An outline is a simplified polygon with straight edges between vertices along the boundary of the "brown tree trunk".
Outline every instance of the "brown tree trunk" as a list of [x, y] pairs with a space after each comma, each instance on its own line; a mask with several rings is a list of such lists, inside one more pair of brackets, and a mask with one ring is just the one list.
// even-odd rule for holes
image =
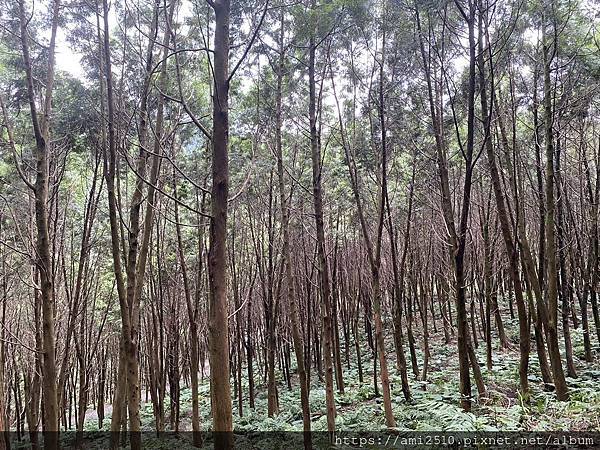
[[55, 46], [59, 17], [60, 0], [54, 0], [52, 7], [52, 18], [44, 101], [41, 121], [39, 121], [29, 47], [29, 38], [27, 28], [28, 23], [25, 10], [24, 1], [19, 0], [20, 34], [31, 118], [35, 139], [36, 177], [33, 189], [35, 196], [35, 218], [37, 235], [36, 244], [36, 264], [38, 272], [41, 301], [43, 367], [42, 376], [44, 444], [45, 449], [58, 449], [58, 434], [60, 430], [58, 404], [55, 331], [55, 307], [52, 254], [48, 224], [48, 198], [50, 139], [49, 133], [54, 79]]
[[557, 236], [559, 260], [560, 290], [559, 295], [561, 298], [561, 313], [563, 334], [565, 345], [565, 352], [567, 367], [567, 375], [572, 378], [577, 378], [577, 373], [573, 358], [573, 346], [571, 338], [569, 319], [571, 304], [571, 289], [569, 285], [569, 278], [566, 267], [565, 238], [565, 226], [563, 204], [563, 196], [561, 166], [561, 141], [560, 134], [557, 138], [556, 155], [556, 173], [557, 199], [556, 203], [557, 213]]
[[[529, 353], [530, 349], [529, 322], [518, 267], [519, 263], [518, 258], [517, 247], [511, 232], [511, 226], [506, 208], [504, 196], [491, 138], [492, 107], [494, 102], [493, 98], [488, 106], [487, 93], [485, 84], [486, 76], [484, 61], [483, 26], [485, 19], [482, 12], [480, 17], [479, 32], [479, 55], [478, 59], [480, 76], [480, 96], [481, 106], [485, 119], [485, 145], [499, 221], [508, 257], [509, 272], [517, 306], [519, 325], [519, 339], [520, 353], [519, 376], [521, 393], [526, 400], [529, 396], [528, 375]], [[490, 91], [494, 96], [494, 81], [492, 61], [490, 61]], [[492, 53], [488, 43], [487, 53], [490, 57]], [[480, 1], [480, 9], [482, 9], [482, 2]]]
[[[0, 324], [2, 327], [2, 331], [0, 334], [2, 341], [0, 344], [0, 450], [10, 449], [10, 382], [8, 382], [5, 372], [6, 354], [6, 308], [8, 301], [8, 295], [6, 261], [4, 253], [0, 251], [0, 256], [2, 272], [2, 315]], [[0, 237], [2, 237], [2, 225], [0, 222]], [[5, 394], [8, 394], [8, 403], [6, 400]]]
[[198, 331], [197, 327], [198, 305], [193, 305], [192, 300], [191, 291], [183, 247], [183, 242], [179, 217], [178, 204], [177, 183], [174, 176], [173, 187], [173, 194], [175, 198], [174, 207], [174, 216], [176, 225], [177, 245], [178, 254], [182, 274], [187, 313], [190, 329], [189, 328], [190, 375], [192, 411], [192, 429], [193, 447], [199, 447], [203, 444], [200, 432], [199, 406], [198, 391], [198, 364], [199, 354]]
[[480, 216], [484, 249], [483, 274], [483, 287], [485, 302], [485, 327], [486, 355], [486, 362], [488, 371], [491, 372], [493, 367], [492, 356], [491, 314], [493, 291], [493, 257], [494, 253], [491, 245], [489, 227], [490, 213], [490, 199], [488, 193], [488, 197], [486, 214], [481, 213]]
[[283, 160], [282, 137], [282, 117], [283, 75], [285, 58], [284, 45], [284, 17], [282, 9], [280, 19], [279, 42], [279, 61], [277, 73], [276, 108], [276, 150], [279, 191], [279, 197], [281, 212], [282, 234], [283, 232], [282, 252], [287, 291], [287, 298], [290, 311], [290, 318], [293, 344], [296, 358], [300, 387], [300, 396], [302, 412], [304, 437], [304, 448], [308, 450], [312, 448], [310, 408], [309, 402], [308, 379], [305, 365], [304, 346], [300, 328], [300, 321], [298, 309], [298, 300], [295, 293], [295, 279], [292, 266], [290, 247], [290, 234], [289, 230], [291, 195], [286, 200]]
[[[126, 400], [127, 374], [126, 349], [129, 345], [128, 341], [131, 336], [131, 326], [121, 259], [121, 243], [119, 213], [119, 209], [115, 184], [115, 179], [117, 163], [117, 148], [115, 122], [115, 113], [108, 18], [108, 0], [103, 0], [103, 40], [102, 44], [104, 52], [104, 66], [102, 72], [105, 78], [107, 111], [108, 145], [103, 145], [104, 155], [104, 175], [106, 180], [109, 209], [109, 216], [111, 235], [111, 247], [114, 271], [121, 314], [121, 335], [119, 341], [119, 349], [117, 383], [113, 400], [113, 410], [111, 420], [111, 447], [116, 448], [119, 444], [119, 436], [124, 418]], [[98, 33], [100, 35], [99, 15], [97, 15]]]
[[[469, 363], [474, 367], [478, 367], [470, 339], [468, 325], [468, 316], [466, 311], [465, 266], [464, 260], [467, 240], [468, 218], [471, 200], [471, 192], [474, 164], [473, 160], [475, 125], [475, 66], [476, 62], [475, 19], [476, 5], [470, 3], [468, 10], [464, 10], [459, 0], [454, 1], [468, 28], [469, 44], [469, 69], [467, 103], [467, 137], [466, 148], [461, 147], [464, 159], [464, 180], [462, 192], [462, 200], [458, 228], [455, 223], [449, 181], [449, 177], [442, 132], [441, 111], [438, 111], [434, 100], [430, 60], [425, 50], [418, 8], [416, 4], [417, 31], [427, 86], [431, 118], [435, 136], [437, 161], [442, 196], [441, 203], [443, 217], [449, 237], [449, 249], [453, 267], [458, 336], [458, 343], [461, 404], [466, 411], [471, 410], [471, 381], [469, 371]], [[480, 377], [476, 377], [478, 382], [481, 382]]]
[[545, 221], [546, 233], [546, 253], [547, 263], [546, 270], [548, 315], [546, 323], [549, 355], [558, 399], [563, 401], [569, 399], [569, 394], [564, 375], [559, 347], [557, 326], [558, 316], [558, 277], [556, 235], [555, 227], [554, 166], [553, 118], [551, 82], [550, 77], [551, 65], [550, 44], [546, 35], [546, 24], [542, 24], [543, 36], [544, 90], [544, 119], [546, 163], [546, 217]]
[[404, 282], [405, 266], [411, 228], [416, 168], [415, 154], [413, 154], [413, 167], [408, 196], [408, 207], [402, 252], [400, 263], [400, 268], [398, 268], [397, 253], [397, 239], [394, 229], [391, 214], [391, 207], [387, 190], [385, 194], [387, 207], [388, 219], [388, 228], [392, 249], [392, 265], [394, 281], [394, 333], [397, 357], [397, 365], [400, 372], [402, 389], [405, 400], [410, 401], [411, 399], [410, 388], [408, 380], [406, 358], [404, 350], [404, 341], [402, 319], [404, 292]]
[[[309, 106], [310, 140], [312, 168], [313, 197], [316, 229], [318, 270], [321, 298], [323, 305], [321, 309], [322, 327], [322, 349], [325, 374], [326, 394], [327, 428], [331, 439], [335, 430], [335, 420], [336, 412], [333, 383], [332, 330], [331, 291], [325, 240], [323, 204], [322, 175], [322, 162], [320, 140], [317, 130], [317, 106], [315, 72], [315, 61], [317, 44], [315, 34], [317, 30], [313, 28], [310, 33], [308, 50], [309, 56], [308, 70], [309, 82]], [[316, 0], [311, 0], [311, 9], [316, 10]]]
[[214, 52], [213, 74], [214, 78], [213, 108], [212, 159], [212, 175], [209, 261], [208, 268], [210, 288], [209, 305], [209, 336], [211, 397], [213, 428], [215, 434], [215, 448], [229, 449], [233, 447], [233, 437], [231, 433], [233, 429], [229, 361], [229, 340], [227, 282], [227, 218], [229, 185], [228, 164], [228, 146], [229, 124], [228, 119], [229, 97], [229, 32], [230, 4], [229, 0], [216, 0], [213, 4], [215, 15]]
[[[373, 319], [375, 326], [375, 336], [377, 343], [381, 379], [386, 422], [387, 427], [396, 427], [392, 409], [389, 376], [383, 336], [383, 325], [381, 317], [381, 289], [380, 282], [381, 246], [385, 213], [387, 185], [387, 159], [386, 124], [385, 116], [383, 86], [384, 81], [383, 77], [384, 57], [384, 52], [379, 62], [380, 72], [379, 103], [378, 107], [381, 132], [381, 157], [380, 161], [381, 167], [381, 188], [378, 199], [378, 223], [375, 247], [373, 246], [367, 225], [360, 195], [358, 183], [358, 172], [344, 133], [341, 112], [338, 105], [338, 114], [342, 135], [343, 146], [345, 150], [347, 163], [350, 175], [351, 185], [358, 211], [361, 227], [371, 271], [373, 295]], [[332, 76], [332, 84], [335, 94], [335, 84]], [[385, 32], [383, 41], [385, 46]]]

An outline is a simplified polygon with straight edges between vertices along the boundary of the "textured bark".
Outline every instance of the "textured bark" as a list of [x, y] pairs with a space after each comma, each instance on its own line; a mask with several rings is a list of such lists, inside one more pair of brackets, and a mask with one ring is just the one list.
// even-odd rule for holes
[[[498, 168], [491, 138], [491, 130], [493, 97], [489, 106], [488, 103], [486, 85], [486, 71], [484, 63], [483, 25], [485, 18], [480, 16], [479, 31], [479, 54], [478, 58], [481, 108], [484, 115], [485, 141], [485, 146], [492, 184], [501, 231], [508, 256], [509, 273], [516, 300], [519, 325], [519, 342], [520, 352], [519, 375], [521, 393], [526, 400], [529, 396], [528, 371], [530, 346], [529, 327], [529, 319], [523, 293], [523, 288], [519, 274], [519, 261], [517, 247], [511, 231], [511, 225], [507, 211]], [[491, 96], [494, 96], [494, 78], [493, 67], [490, 62], [491, 69], [489, 75]], [[487, 53], [490, 57], [492, 53], [488, 43]], [[482, 4], [480, 0], [479, 5], [482, 12]]]
[[192, 303], [192, 298], [188, 272], [183, 248], [183, 244], [177, 199], [178, 199], [176, 178], [174, 177], [173, 194], [175, 198], [174, 207], [174, 212], [176, 225], [177, 247], [177, 251], [180, 263], [184, 288], [184, 292], [189, 324], [190, 379], [192, 399], [192, 435], [194, 447], [201, 447], [202, 441], [200, 430], [198, 387], [198, 361], [199, 357], [198, 326], [198, 305]]
[[[148, 144], [147, 133], [148, 125], [147, 108], [150, 79], [153, 62], [152, 58], [156, 35], [158, 15], [158, 1], [155, 1], [153, 15], [152, 28], [146, 54], [146, 71], [141, 96], [139, 134], [139, 153], [136, 163], [137, 176], [129, 210], [128, 242], [128, 254], [126, 260], [126, 298], [127, 310], [121, 310], [121, 315], [129, 315], [129, 336], [124, 337], [120, 352], [124, 352], [120, 357], [125, 368], [119, 370], [119, 377], [125, 377], [125, 381], [120, 378], [117, 385], [118, 393], [117, 398], [122, 401], [126, 401], [129, 414], [130, 430], [137, 435], [132, 434], [132, 446], [141, 427], [139, 414], [140, 397], [139, 378], [139, 365], [137, 359], [136, 334], [133, 315], [135, 306], [136, 264], [138, 256], [139, 246], [140, 221], [144, 183], [148, 154]], [[121, 409], [119, 402], [116, 409]], [[127, 393], [121, 392], [126, 389]]]
[[[116, 141], [114, 119], [114, 101], [112, 91], [112, 75], [110, 63], [110, 49], [108, 19], [108, 5], [104, 1], [104, 52], [107, 93], [110, 161], [107, 173], [107, 187], [109, 194], [109, 212], [113, 245], [113, 262], [117, 283], [121, 310], [122, 332], [120, 348], [118, 379], [110, 431], [116, 432], [120, 430], [123, 419], [121, 412], [126, 401], [129, 423], [131, 447], [137, 449], [141, 447], [141, 434], [140, 405], [141, 399], [138, 349], [139, 333], [139, 306], [144, 280], [149, 246], [153, 225], [156, 188], [160, 167], [162, 144], [162, 134], [164, 110], [164, 97], [160, 95], [157, 104], [152, 163], [150, 171], [141, 241], [139, 243], [142, 198], [147, 154], [147, 117], [146, 106], [150, 76], [147, 72], [144, 87], [140, 128], [140, 153], [136, 185], [132, 198], [129, 216], [128, 239], [129, 249], [126, 264], [127, 282], [125, 287], [119, 253], [120, 243], [119, 228], [117, 216], [118, 206], [114, 185], [116, 162]], [[163, 42], [163, 54], [158, 82], [159, 87], [164, 90], [166, 84], [167, 68], [166, 53], [170, 42], [171, 32], [165, 31]], [[151, 67], [153, 42], [152, 36], [147, 52], [147, 70]], [[171, 21], [176, 2], [172, 2], [166, 16], [167, 25]], [[157, 28], [156, 21], [157, 8], [154, 14], [153, 31]]]
[[119, 435], [124, 421], [127, 381], [126, 375], [127, 363], [125, 355], [131, 336], [131, 329], [128, 303], [122, 267], [121, 254], [121, 242], [119, 218], [119, 209], [115, 181], [117, 161], [117, 148], [115, 122], [115, 110], [112, 73], [108, 18], [108, 5], [107, 0], [103, 0], [103, 42], [99, 45], [103, 47], [104, 64], [101, 68], [105, 78], [106, 92], [108, 142], [103, 143], [104, 159], [104, 174], [106, 182], [109, 208], [109, 217], [111, 236], [111, 248], [115, 278], [121, 316], [121, 334], [119, 342], [119, 351], [117, 381], [113, 402], [113, 410], [111, 420], [111, 448], [116, 448], [119, 444]]
[[298, 302], [295, 291], [295, 285], [296, 281], [293, 273], [290, 246], [290, 214], [291, 194], [286, 199], [283, 159], [282, 136], [282, 108], [284, 64], [285, 60], [284, 43], [284, 17], [282, 12], [280, 18], [279, 43], [279, 57], [277, 75], [276, 98], [276, 127], [275, 132], [278, 181], [279, 189], [279, 197], [281, 212], [281, 224], [283, 237], [282, 242], [282, 253], [287, 290], [287, 299], [290, 310], [292, 338], [297, 365], [300, 387], [300, 396], [302, 412], [304, 437], [304, 448], [308, 450], [312, 448], [310, 408], [309, 401], [308, 379], [305, 364], [304, 345], [301, 333], [301, 328], [298, 307]]
[[[476, 6], [470, 3], [467, 11], [459, 0], [454, 1], [468, 28], [469, 50], [469, 69], [467, 95], [467, 133], [466, 146], [463, 150], [464, 166], [464, 180], [462, 188], [462, 199], [458, 225], [455, 224], [444, 143], [442, 134], [441, 111], [437, 110], [434, 99], [430, 61], [424, 46], [424, 40], [418, 8], [416, 4], [417, 31], [427, 87], [431, 118], [435, 135], [436, 155], [441, 192], [441, 206], [447, 234], [448, 243], [454, 276], [454, 283], [457, 327], [458, 331], [457, 338], [458, 343], [461, 404], [464, 410], [470, 410], [472, 401], [469, 367], [479, 368], [470, 340], [466, 308], [465, 269], [465, 255], [474, 164], [473, 160], [475, 121], [475, 68], [476, 62], [475, 17]], [[476, 372], [475, 376], [481, 394], [482, 379]]]
[[546, 35], [545, 25], [543, 25], [543, 43], [544, 83], [544, 97], [543, 101], [544, 113], [545, 155], [546, 171], [545, 175], [546, 205], [546, 216], [545, 220], [546, 234], [546, 253], [547, 263], [546, 267], [548, 316], [545, 322], [548, 340], [549, 356], [558, 400], [568, 400], [569, 396], [563, 370], [558, 339], [557, 323], [558, 319], [558, 280], [557, 251], [555, 221], [555, 202], [554, 189], [555, 191], [553, 116], [551, 82], [550, 76], [552, 56], [550, 54], [551, 46]]
[[[335, 418], [336, 412], [333, 385], [332, 328], [331, 290], [326, 248], [324, 226], [322, 175], [322, 161], [320, 139], [317, 129], [317, 103], [315, 73], [316, 40], [314, 27], [310, 34], [308, 51], [309, 57], [308, 67], [309, 85], [309, 112], [310, 142], [312, 167], [313, 200], [314, 206], [317, 246], [317, 259], [322, 305], [321, 309], [322, 329], [322, 350], [325, 374], [327, 421], [327, 428], [330, 435], [335, 432]], [[311, 4], [312, 10], [316, 9], [316, 1], [312, 0]]]
[[54, 79], [55, 47], [59, 16], [60, 0], [54, 0], [52, 7], [52, 18], [44, 101], [41, 120], [38, 114], [31, 61], [29, 50], [29, 38], [27, 28], [28, 21], [25, 10], [24, 1], [19, 0], [20, 34], [29, 105], [36, 146], [35, 151], [36, 179], [33, 188], [35, 200], [36, 248], [36, 265], [39, 279], [42, 319], [42, 337], [43, 367], [42, 376], [44, 447], [48, 449], [58, 449], [58, 432], [60, 431], [57, 380], [55, 330], [55, 306], [53, 272], [53, 265], [51, 253], [51, 243], [48, 224], [48, 204], [49, 163], [51, 150], [49, 133]]
[[229, 338], [227, 284], [227, 221], [229, 184], [228, 163], [229, 128], [228, 116], [229, 98], [229, 32], [230, 4], [229, 0], [219, 0], [214, 2], [215, 21], [213, 74], [214, 78], [213, 105], [211, 216], [210, 225], [210, 240], [208, 260], [208, 269], [210, 289], [209, 304], [209, 342], [212, 416], [215, 435], [215, 448], [229, 449], [233, 447], [233, 437], [231, 433], [233, 429], [229, 360]]

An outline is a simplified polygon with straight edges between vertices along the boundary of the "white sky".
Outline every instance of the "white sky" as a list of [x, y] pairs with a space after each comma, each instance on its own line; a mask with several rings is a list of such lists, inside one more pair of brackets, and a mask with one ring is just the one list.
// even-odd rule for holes
[[81, 65], [81, 55], [73, 51], [70, 46], [66, 41], [65, 30], [60, 28], [57, 32], [56, 51], [56, 65], [58, 70], [66, 71], [74, 77], [81, 79], [84, 74]]
[[[69, 28], [59, 27], [57, 31], [56, 52], [56, 66], [58, 70], [66, 71], [74, 77], [82, 79], [84, 75], [83, 69], [81, 65], [81, 54], [74, 51], [66, 40], [67, 33], [70, 33]], [[192, 14], [192, 4], [191, 0], [180, 0], [180, 3], [177, 20], [181, 22]], [[109, 5], [109, 27], [113, 33], [118, 24], [114, 6]], [[95, 22], [95, 18], [90, 18], [90, 22]]]
[[[84, 73], [81, 64], [81, 55], [73, 50], [66, 40], [66, 34], [70, 30], [59, 27], [57, 34], [56, 53], [56, 64], [58, 69], [66, 72], [79, 79], [83, 78]], [[192, 13], [192, 0], [181, 0], [181, 4], [179, 11], [178, 20], [181, 22], [185, 17], [189, 17]], [[583, 0], [583, 7], [590, 15], [597, 25], [600, 20], [600, 13], [590, 0]], [[467, 66], [468, 59], [466, 54], [452, 60], [452, 63], [455, 69], [459, 72]], [[531, 42], [535, 42], [539, 37], [539, 33], [531, 28], [527, 28], [524, 33], [524, 38]], [[109, 25], [113, 31], [117, 25], [117, 20], [114, 6], [109, 11]], [[462, 45], [466, 46], [466, 36]]]

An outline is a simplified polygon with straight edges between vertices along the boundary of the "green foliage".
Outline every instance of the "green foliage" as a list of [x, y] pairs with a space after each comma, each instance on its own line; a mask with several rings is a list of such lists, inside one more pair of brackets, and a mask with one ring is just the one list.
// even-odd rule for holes
[[[518, 362], [518, 354], [514, 349], [507, 352], [494, 352], [492, 372], [483, 369], [487, 390], [487, 397], [478, 401], [471, 412], [462, 411], [458, 401], [458, 386], [455, 345], [436, 345], [430, 363], [432, 368], [427, 382], [409, 378], [413, 400], [410, 404], [402, 398], [400, 375], [390, 363], [393, 409], [399, 431], [508, 431], [531, 430], [539, 431], [558, 430], [597, 430], [600, 413], [600, 391], [596, 388], [600, 371], [596, 366], [581, 367], [579, 379], [569, 379], [571, 398], [569, 402], [557, 402], [554, 393], [544, 391], [540, 379], [535, 375], [539, 370], [539, 364], [533, 352], [531, 360], [531, 375], [532, 397], [528, 404], [521, 403], [517, 391], [518, 381], [514, 370]], [[382, 397], [376, 397], [373, 384], [371, 355], [363, 339], [363, 366], [365, 382], [359, 384], [356, 360], [351, 361], [350, 369], [344, 367], [346, 385], [344, 394], [336, 393], [336, 426], [338, 430], [359, 431], [384, 430]], [[255, 409], [249, 409], [246, 397], [242, 416], [235, 414], [238, 400], [234, 398], [234, 428], [240, 431], [302, 431], [302, 417], [298, 387], [294, 384], [292, 390], [287, 389], [282, 378], [278, 379], [280, 412], [272, 418], [267, 417], [266, 386], [260, 384], [261, 374], [257, 372], [254, 380], [258, 382]], [[327, 431], [325, 390], [313, 373], [310, 402], [313, 431]], [[198, 387], [202, 430], [209, 430], [212, 426], [210, 413], [209, 386], [207, 380]], [[187, 423], [191, 414], [191, 391], [187, 388], [180, 393], [182, 421]], [[141, 412], [144, 428], [151, 429], [153, 425], [152, 406], [145, 403]], [[481, 361], [485, 359], [485, 349], [481, 345], [477, 351]], [[247, 381], [245, 376], [242, 380], [242, 391], [247, 395]], [[580, 333], [574, 333], [574, 345], [580, 345]], [[417, 347], [418, 363], [422, 364], [422, 351]], [[518, 324], [508, 320], [509, 331]], [[265, 448], [275, 443], [264, 442]], [[169, 398], [164, 408], [168, 412]]]

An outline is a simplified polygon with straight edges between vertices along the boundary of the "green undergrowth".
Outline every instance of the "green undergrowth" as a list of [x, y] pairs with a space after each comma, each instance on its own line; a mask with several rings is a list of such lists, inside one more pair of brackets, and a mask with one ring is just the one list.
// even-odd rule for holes
[[[395, 355], [390, 332], [386, 337], [393, 409], [398, 431], [590, 431], [600, 431], [600, 368], [598, 348], [594, 349], [594, 363], [586, 363], [583, 358], [583, 337], [581, 329], [572, 330], [575, 362], [578, 374], [578, 378], [567, 378], [570, 394], [569, 402], [558, 401], [554, 393], [544, 390], [535, 348], [531, 349], [529, 373], [531, 396], [527, 402], [518, 393], [518, 322], [509, 318], [504, 322], [511, 345], [510, 349], [500, 350], [497, 338], [493, 337], [493, 366], [491, 372], [486, 368], [485, 343], [480, 337], [477, 352], [487, 391], [485, 398], [477, 398], [477, 389], [473, 382], [474, 403], [471, 412], [464, 412], [459, 405], [458, 382], [458, 360], [455, 340], [445, 344], [442, 330], [432, 334], [430, 341], [431, 353], [427, 380], [417, 379], [412, 373], [408, 348], [406, 350], [412, 400], [408, 403], [402, 395], [400, 375], [395, 366]], [[372, 353], [363, 338], [362, 356], [363, 382], [359, 382], [358, 367], [354, 352], [350, 353], [350, 361], [346, 361], [343, 354], [344, 393], [336, 392], [336, 430], [341, 431], [385, 431], [383, 404], [379, 385], [379, 395], [375, 395]], [[240, 416], [232, 379], [234, 429], [244, 436], [252, 436], [252, 432], [277, 431], [302, 431], [302, 417], [297, 377], [294, 373], [292, 389], [288, 389], [281, 370], [277, 370], [278, 384], [279, 414], [268, 418], [266, 384], [263, 372], [255, 371], [255, 408], [249, 408], [247, 373], [244, 367], [242, 379], [242, 412]], [[327, 431], [324, 383], [319, 379], [314, 366], [311, 370], [310, 405], [313, 431]], [[201, 417], [201, 430], [211, 430], [209, 383], [206, 377], [199, 386], [199, 409]], [[180, 431], [191, 431], [191, 390], [185, 387], [180, 393], [181, 411]], [[151, 403], [143, 403], [141, 414], [143, 429], [149, 431], [154, 430], [154, 417]], [[143, 448], [165, 448], [160, 439], [147, 438]], [[86, 421], [86, 431], [98, 430], [98, 422], [93, 417]], [[423, 370], [423, 345], [417, 345], [418, 369]], [[166, 424], [169, 431], [169, 397], [165, 401]], [[421, 333], [416, 329], [416, 343], [422, 343]], [[105, 420], [105, 427], [110, 424], [110, 412]], [[292, 354], [292, 373], [295, 367]]]
[[[400, 375], [395, 366], [395, 356], [389, 335], [388, 356], [394, 416], [399, 430], [432, 431], [545, 431], [569, 430], [574, 431], [600, 431], [600, 366], [597, 353], [593, 364], [583, 361], [583, 338], [581, 330], [572, 330], [575, 358], [578, 374], [578, 378], [567, 378], [571, 396], [568, 402], [558, 401], [554, 393], [545, 390], [539, 372], [539, 365], [534, 347], [531, 352], [529, 377], [531, 392], [530, 401], [525, 401], [518, 392], [518, 358], [517, 321], [508, 319], [505, 324], [513, 346], [507, 350], [498, 350], [498, 342], [494, 339], [493, 366], [489, 372], [485, 364], [485, 342], [480, 339], [477, 352], [487, 391], [485, 398], [475, 398], [472, 412], [464, 412], [459, 405], [457, 353], [455, 340], [446, 345], [441, 330], [432, 336], [430, 344], [431, 352], [427, 381], [415, 379], [410, 368], [410, 359], [407, 353], [412, 401], [407, 403], [402, 394]], [[372, 431], [385, 430], [383, 404], [379, 385], [379, 396], [375, 395], [373, 379], [373, 364], [371, 352], [365, 344], [362, 352], [364, 381], [359, 383], [358, 366], [352, 354], [349, 363], [343, 358], [344, 394], [336, 392], [336, 429], [350, 431]], [[234, 398], [234, 428], [242, 432], [261, 431], [302, 431], [302, 421], [299, 389], [296, 376], [290, 391], [278, 370], [279, 414], [269, 419], [267, 413], [266, 387], [261, 373], [255, 373], [256, 390], [255, 409], [249, 409], [247, 381], [243, 376], [242, 385], [244, 394], [242, 416], [239, 415], [237, 398]], [[313, 367], [311, 374], [310, 404], [313, 431], [327, 430], [324, 386]], [[208, 381], [200, 386], [201, 429], [208, 430], [211, 425]], [[191, 394], [189, 388], [181, 392], [182, 422], [180, 429], [190, 430]], [[145, 428], [153, 429], [152, 405], [146, 404], [142, 415]], [[423, 348], [417, 347], [418, 368], [422, 370]], [[477, 397], [477, 391], [473, 382], [473, 394]], [[421, 340], [417, 331], [417, 343]]]

